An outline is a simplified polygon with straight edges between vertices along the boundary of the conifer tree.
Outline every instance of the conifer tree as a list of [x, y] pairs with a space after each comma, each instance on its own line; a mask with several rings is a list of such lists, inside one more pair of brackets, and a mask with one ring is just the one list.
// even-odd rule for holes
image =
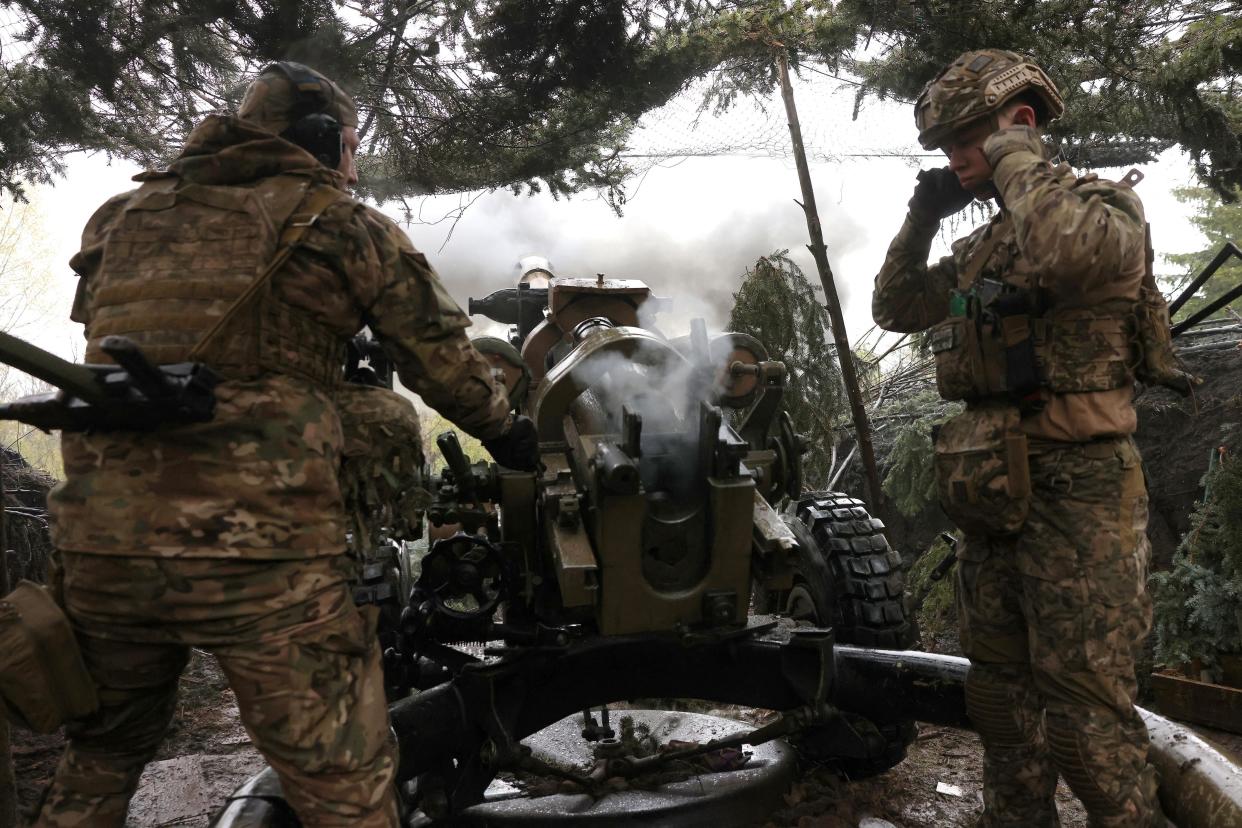
[[1066, 91], [1067, 115], [1052, 131], [1069, 162], [1082, 166], [1141, 164], [1175, 143], [1191, 153], [1201, 180], [1224, 196], [1242, 183], [1242, 111], [1236, 83], [1242, 64], [1242, 0], [1032, 0], [1025, 2], [898, 0], [505, 0], [208, 0], [0, 0], [8, 15], [0, 67], [0, 190], [58, 175], [64, 153], [78, 149], [104, 151], [146, 164], [166, 162], [190, 127], [207, 112], [234, 107], [247, 79], [273, 59], [302, 60], [336, 78], [359, 99], [364, 154], [363, 192], [379, 200], [416, 194], [507, 187], [564, 195], [587, 189], [603, 191], [619, 210], [630, 169], [624, 158], [625, 140], [642, 114], [662, 105], [697, 78], [710, 77], [707, 105], [725, 107], [743, 97], [770, 93], [776, 84], [774, 54], [783, 49], [796, 69], [807, 60], [860, 80], [858, 104], [875, 97], [911, 100], [941, 65], [969, 47], [995, 46], [1032, 54]]
[[[1199, 250], [1187, 253], [1167, 255], [1165, 259], [1181, 270], [1180, 284], [1186, 284], [1206, 267], [1226, 243], [1232, 242], [1242, 247], [1242, 203], [1227, 203], [1215, 192], [1205, 187], [1190, 187], [1177, 189], [1174, 194], [1181, 202], [1196, 207], [1190, 220], [1205, 237], [1207, 243]], [[1231, 257], [1215, 273], [1178, 311], [1175, 321], [1185, 318], [1242, 282], [1242, 261]], [[1228, 309], [1223, 309], [1218, 315], [1226, 314]]]
[[788, 372], [784, 403], [796, 431], [807, 439], [810, 450], [804, 458], [804, 488], [822, 488], [828, 481], [834, 421], [844, 414], [844, 391], [835, 352], [828, 338], [828, 315], [802, 270], [788, 256], [788, 250], [780, 250], [760, 259], [743, 274], [740, 287], [733, 297], [734, 303], [729, 322], [729, 330], [752, 335], [764, 345], [771, 359], [783, 362]]
[[1198, 661], [1208, 671], [1217, 671], [1221, 654], [1242, 652], [1242, 460], [1226, 452], [1223, 460], [1209, 475], [1204, 500], [1191, 516], [1190, 528], [1175, 553], [1171, 569], [1151, 575], [1154, 603], [1155, 656], [1157, 663], [1174, 668]]

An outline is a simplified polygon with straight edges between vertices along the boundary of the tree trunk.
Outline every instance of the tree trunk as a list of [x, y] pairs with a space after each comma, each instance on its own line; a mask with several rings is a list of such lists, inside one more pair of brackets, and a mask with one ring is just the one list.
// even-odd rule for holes
[[807, 247], [813, 255], [824, 291], [842, 376], [849, 400], [859, 448], [864, 467], [870, 506], [878, 511], [885, 505], [877, 469], [868, 418], [863, 403], [841, 307], [828, 260], [807, 161], [789, 75], [787, 56], [782, 48], [778, 58], [780, 82], [803, 199], [802, 205], [812, 243]]
[[[10, 744], [8, 722], [0, 715], [0, 828], [17, 828], [17, 805], [15, 783]], [[0, 597], [7, 595], [10, 589], [8, 574], [8, 540], [4, 509], [6, 497], [4, 478], [4, 457], [0, 452]]]

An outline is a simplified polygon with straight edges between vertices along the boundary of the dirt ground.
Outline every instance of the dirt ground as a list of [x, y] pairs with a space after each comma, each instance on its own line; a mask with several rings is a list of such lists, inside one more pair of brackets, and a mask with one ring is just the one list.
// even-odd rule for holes
[[[785, 795], [786, 806], [765, 824], [774, 828], [850, 828], [861, 825], [883, 828], [885, 820], [896, 828], [939, 828], [971, 825], [980, 810], [981, 749], [975, 734], [950, 728], [923, 726], [905, 761], [888, 772], [865, 781], [849, 782], [824, 769], [808, 769]], [[229, 792], [263, 766], [240, 725], [233, 697], [211, 657], [197, 653], [182, 680], [181, 699], [171, 732], [145, 775], [131, 807], [128, 825], [137, 828], [164, 826], [203, 828]], [[19, 802], [29, 812], [53, 773], [64, 743], [59, 735], [43, 736], [14, 732], [14, 757], [19, 783]], [[1080, 805], [1063, 788], [1058, 795], [1064, 827], [1077, 828], [1086, 824]], [[938, 782], [955, 789], [948, 793], [937, 793]]]
[[[973, 826], [982, 808], [981, 781], [982, 750], [977, 736], [972, 732], [950, 728], [922, 725], [905, 761], [882, 775], [851, 783], [825, 770], [809, 770], [785, 795], [788, 807], [774, 815], [767, 825], [776, 828], [850, 828], [861, 825], [884, 825], [866, 820], [884, 820], [898, 828], [939, 828], [943, 826]], [[1088, 823], [1081, 805], [1061, 782], [1056, 795], [1063, 828], [1082, 828]]]
[[[182, 676], [179, 703], [169, 733], [152, 763], [148, 765], [130, 809], [128, 828], [162, 828], [167, 825], [182, 828], [203, 828], [230, 792], [265, 765], [239, 722], [235, 699], [213, 657], [195, 651], [188, 669]], [[19, 804], [28, 819], [32, 816], [43, 790], [53, 775], [65, 744], [61, 734], [41, 735], [15, 730], [12, 735]]]

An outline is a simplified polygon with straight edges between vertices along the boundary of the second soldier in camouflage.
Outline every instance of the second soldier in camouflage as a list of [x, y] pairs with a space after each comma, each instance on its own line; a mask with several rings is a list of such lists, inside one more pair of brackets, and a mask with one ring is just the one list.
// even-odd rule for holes
[[[1054, 796], [1059, 774], [1084, 803], [1092, 826], [1163, 826], [1144, 725], [1133, 705], [1136, 689], [1134, 654], [1149, 630], [1147, 499], [1134, 433], [1133, 386], [1140, 350], [1134, 318], [1146, 270], [1145, 220], [1141, 203], [1131, 188], [1048, 164], [1037, 127], [1062, 114], [1058, 90], [1041, 68], [1012, 52], [988, 49], [964, 53], [928, 85], [915, 106], [921, 144], [946, 152], [948, 168], [921, 172], [907, 215], [876, 280], [872, 315], [884, 329], [908, 332], [928, 330], [941, 396], [967, 404], [936, 436], [936, 466], [941, 503], [963, 532], [957, 580], [962, 646], [972, 663], [966, 686], [967, 709], [985, 747], [983, 827], [1046, 828], [1059, 825]], [[994, 198], [1000, 209], [989, 223], [953, 243], [951, 254], [929, 265], [927, 257], [941, 221], [974, 199]]]

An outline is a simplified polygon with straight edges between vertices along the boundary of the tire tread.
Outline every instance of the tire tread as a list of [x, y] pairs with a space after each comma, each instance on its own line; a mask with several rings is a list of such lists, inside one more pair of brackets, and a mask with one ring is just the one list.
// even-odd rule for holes
[[836, 595], [833, 624], [838, 642], [888, 649], [904, 649], [912, 644], [913, 630], [906, 616], [904, 602], [904, 575], [901, 555], [889, 546], [882, 521], [871, 516], [860, 500], [838, 492], [818, 492], [804, 495], [797, 503], [796, 514], [807, 528], [819, 547], [818, 552], [826, 557], [833, 576], [833, 585]]

